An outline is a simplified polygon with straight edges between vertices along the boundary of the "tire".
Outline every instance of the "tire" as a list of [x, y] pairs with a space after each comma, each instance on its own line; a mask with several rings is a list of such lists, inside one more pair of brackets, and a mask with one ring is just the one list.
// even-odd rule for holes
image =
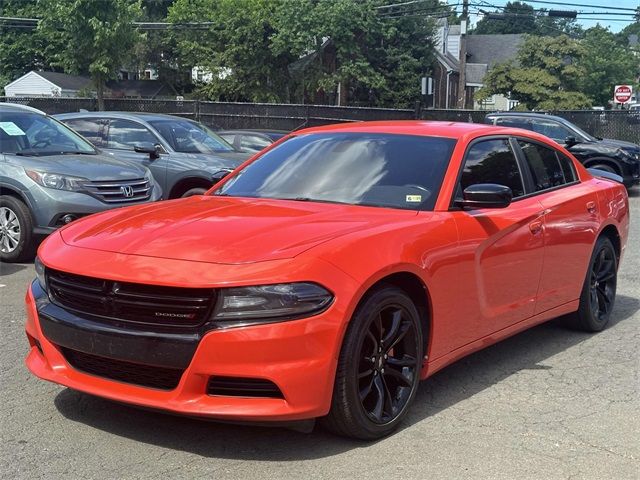
[[347, 330], [338, 363], [330, 412], [322, 421], [326, 428], [336, 434], [363, 440], [374, 440], [392, 433], [402, 421], [417, 392], [422, 364], [424, 344], [419, 314], [413, 302], [403, 290], [392, 286], [383, 286], [368, 294], [356, 311]]
[[600, 236], [597, 241], [592, 254], [580, 298], [579, 309], [569, 319], [569, 325], [573, 328], [588, 332], [598, 332], [603, 330], [609, 322], [615, 301], [617, 281], [617, 259], [615, 249], [609, 237]]
[[11, 196], [0, 196], [0, 261], [9, 263], [25, 261], [32, 259], [35, 252], [35, 241], [33, 233], [33, 223], [32, 216], [28, 208], [22, 201]]
[[192, 188], [184, 192], [181, 196], [181, 198], [185, 198], [196, 195], [201, 195], [205, 193], [208, 189], [202, 188]]
[[590, 168], [598, 169], [604, 171], [618, 175], [622, 174], [614, 168], [608, 165], [601, 164], [597, 164], [589, 167]]

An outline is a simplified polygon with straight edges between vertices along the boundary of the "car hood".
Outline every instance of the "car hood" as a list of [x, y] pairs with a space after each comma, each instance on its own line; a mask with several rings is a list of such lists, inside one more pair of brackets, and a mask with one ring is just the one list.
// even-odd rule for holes
[[581, 143], [574, 145], [578, 149], [588, 149], [591, 151], [598, 151], [607, 152], [616, 151], [620, 149], [633, 152], [640, 152], [640, 145], [629, 142], [618, 140], [604, 138], [606, 139], [599, 140], [592, 142]]
[[386, 225], [395, 221], [406, 220], [416, 216], [418, 212], [379, 208], [310, 202], [206, 196], [197, 197], [109, 211], [77, 221], [60, 232], [65, 243], [78, 247], [134, 255], [223, 264], [238, 264], [291, 258], [313, 247], [342, 235]]
[[99, 153], [95, 155], [74, 155], [18, 156], [7, 154], [12, 157], [13, 162], [22, 166], [26, 169], [85, 178], [93, 181], [134, 179], [144, 177], [147, 172], [146, 167], [127, 160], [122, 160], [103, 153]]
[[196, 153], [175, 152], [171, 154], [172, 159], [180, 162], [181, 166], [187, 169], [197, 169], [201, 168], [212, 169], [234, 169], [251, 156], [249, 153], [235, 152], [220, 152], [212, 154]]

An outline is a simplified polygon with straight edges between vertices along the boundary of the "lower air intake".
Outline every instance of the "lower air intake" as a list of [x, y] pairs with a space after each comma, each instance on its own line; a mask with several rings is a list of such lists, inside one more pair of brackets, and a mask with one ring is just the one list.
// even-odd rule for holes
[[172, 390], [176, 388], [184, 370], [152, 366], [139, 364], [97, 356], [66, 348], [61, 348], [62, 353], [69, 364], [77, 370], [94, 375], [105, 378], [141, 386], [167, 390]]
[[273, 382], [263, 379], [233, 377], [210, 377], [207, 387], [207, 394], [221, 396], [248, 397], [276, 398], [283, 399], [284, 397], [281, 391]]

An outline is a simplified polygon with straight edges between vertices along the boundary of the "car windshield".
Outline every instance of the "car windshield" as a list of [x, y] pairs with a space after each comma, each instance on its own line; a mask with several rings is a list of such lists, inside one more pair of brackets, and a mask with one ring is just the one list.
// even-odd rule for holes
[[263, 155], [246, 167], [213, 194], [218, 195], [326, 202], [417, 210], [432, 210], [455, 144], [454, 139], [420, 136], [368, 133], [320, 133], [293, 137]]
[[164, 138], [176, 152], [189, 153], [210, 153], [231, 152], [235, 150], [228, 142], [203, 125], [187, 120], [171, 120], [159, 120], [149, 122]]
[[95, 148], [89, 143], [66, 126], [50, 117], [29, 112], [11, 112], [3, 111], [0, 117], [0, 153], [32, 156], [40, 156], [66, 154], [97, 154]]
[[574, 124], [571, 124], [572, 128], [580, 135], [584, 137], [590, 141], [597, 141], [598, 139], [592, 135], [583, 130]]

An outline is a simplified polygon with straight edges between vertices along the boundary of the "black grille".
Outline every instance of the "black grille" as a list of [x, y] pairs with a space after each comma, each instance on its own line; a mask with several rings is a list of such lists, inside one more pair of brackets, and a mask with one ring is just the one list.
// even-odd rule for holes
[[60, 349], [69, 364], [76, 369], [83, 372], [109, 379], [142, 386], [166, 390], [172, 390], [176, 388], [184, 370], [144, 365], [97, 356], [62, 347]]
[[273, 382], [264, 379], [233, 377], [210, 377], [207, 387], [207, 395], [213, 395], [247, 397], [284, 398], [282, 392]]
[[103, 181], [86, 182], [82, 185], [93, 196], [106, 203], [120, 203], [142, 201], [149, 199], [151, 194], [151, 186], [149, 180], [142, 178], [141, 179], [125, 180]]
[[110, 281], [47, 269], [47, 284], [52, 301], [62, 307], [73, 311], [98, 317], [108, 318], [132, 324], [172, 327], [196, 327], [201, 325], [207, 320], [215, 301], [215, 291], [211, 289], [170, 287]]

